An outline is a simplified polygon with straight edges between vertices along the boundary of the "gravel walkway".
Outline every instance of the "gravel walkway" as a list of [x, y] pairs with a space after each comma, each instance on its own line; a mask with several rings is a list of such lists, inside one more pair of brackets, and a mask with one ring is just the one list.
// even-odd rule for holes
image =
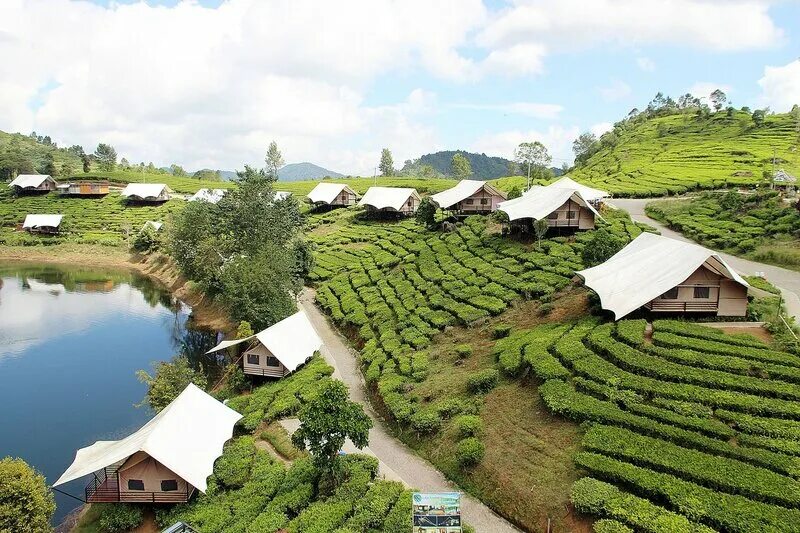
[[[739, 257], [720, 252], [721, 256], [740, 273], [747, 275], [753, 275], [757, 272], [763, 272], [767, 280], [780, 289], [782, 293], [788, 313], [795, 317], [796, 322], [800, 323], [800, 272], [794, 271], [771, 265], [756, 262]], [[611, 199], [611, 204], [628, 212], [633, 220], [647, 224], [660, 230], [662, 235], [687, 242], [695, 242], [659, 222], [648, 217], [644, 211], [646, 204], [656, 199]]]
[[[342, 380], [348, 387], [351, 400], [360, 404], [373, 421], [374, 427], [370, 432], [369, 449], [391, 473], [388, 477], [395, 477], [411, 487], [428, 492], [442, 492], [458, 490], [456, 486], [446, 479], [442, 473], [394, 437], [390, 435], [382, 421], [371, 407], [366, 394], [362, 375], [358, 366], [355, 353], [347, 343], [329, 323], [326, 318], [314, 303], [314, 291], [306, 288], [301, 295], [299, 304], [308, 316], [324, 344], [322, 355], [335, 369], [334, 376]], [[480, 501], [465, 493], [462, 496], [462, 511], [464, 520], [471, 525], [480, 533], [495, 533], [516, 532], [521, 531], [495, 513]]]

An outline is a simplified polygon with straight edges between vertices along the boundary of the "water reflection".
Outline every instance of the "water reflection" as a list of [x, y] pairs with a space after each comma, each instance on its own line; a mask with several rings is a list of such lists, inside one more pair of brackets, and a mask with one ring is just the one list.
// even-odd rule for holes
[[[142, 401], [147, 388], [135, 378], [137, 369], [150, 369], [152, 362], [169, 360], [176, 354], [183, 354], [198, 368], [202, 367], [211, 377], [218, 373], [216, 364], [203, 353], [215, 342], [215, 332], [194, 327], [189, 308], [147, 278], [127, 272], [69, 268], [47, 265], [0, 265], [0, 405], [0, 428], [0, 456], [20, 456], [43, 472], [51, 483], [70, 464], [77, 449], [98, 440], [116, 440], [139, 428], [152, 414], [149, 409], [133, 407]], [[57, 521], [75, 506], [75, 501], [57, 494]], [[66, 486], [68, 492], [80, 496], [84, 482], [80, 480]]]

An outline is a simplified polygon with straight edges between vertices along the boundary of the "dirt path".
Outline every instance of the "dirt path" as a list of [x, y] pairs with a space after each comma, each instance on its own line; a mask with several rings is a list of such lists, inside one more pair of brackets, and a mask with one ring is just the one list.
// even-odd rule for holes
[[[766, 279], [776, 286], [781, 289], [787, 310], [790, 315], [794, 316], [796, 321], [800, 322], [800, 272], [790, 270], [775, 266], [757, 262], [720, 252], [721, 256], [740, 273], [747, 275], [753, 275], [757, 272], [764, 272]], [[657, 228], [664, 236], [688, 242], [694, 242], [681, 234], [667, 227], [662, 223], [648, 217], [645, 213], [645, 206], [655, 199], [611, 199], [611, 204], [628, 212], [633, 220], [644, 223]]]
[[[383, 422], [372, 409], [369, 403], [361, 373], [357, 363], [356, 354], [330, 324], [314, 303], [314, 291], [308, 288], [303, 291], [299, 303], [308, 316], [324, 343], [323, 355], [335, 369], [334, 375], [348, 386], [351, 400], [362, 405], [375, 424], [370, 432], [369, 447], [371, 452], [407, 485], [427, 492], [437, 492], [459, 490], [442, 473], [429, 463], [415, 454], [412, 450], [390, 435]], [[520, 531], [481, 502], [465, 493], [462, 497], [462, 508], [464, 520], [473, 526], [480, 533], [500, 533]]]

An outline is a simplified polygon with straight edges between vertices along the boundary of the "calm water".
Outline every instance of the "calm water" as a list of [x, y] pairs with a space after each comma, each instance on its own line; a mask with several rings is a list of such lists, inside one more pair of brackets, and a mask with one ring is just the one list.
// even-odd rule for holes
[[[138, 381], [135, 374], [138, 369], [150, 370], [152, 362], [170, 359], [175, 354], [184, 353], [197, 364], [202, 352], [213, 344], [214, 333], [191, 328], [190, 310], [144, 277], [122, 272], [55, 267], [0, 264], [0, 428], [0, 456], [19, 456], [41, 471], [52, 484], [71, 462], [77, 449], [99, 440], [114, 440], [125, 436], [139, 427], [154, 414], [146, 407], [136, 407], [143, 399], [147, 387]], [[58, 522], [80, 502], [56, 493], [58, 507], [53, 522]], [[58, 488], [81, 497], [87, 480], [77, 480]]]

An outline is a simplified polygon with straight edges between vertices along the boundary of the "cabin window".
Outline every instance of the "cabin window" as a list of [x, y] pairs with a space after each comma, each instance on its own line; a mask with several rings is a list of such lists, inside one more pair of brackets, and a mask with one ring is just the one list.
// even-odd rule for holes
[[675, 287], [671, 289], [662, 294], [660, 298], [662, 299], [673, 300], [678, 298], [678, 287]]
[[135, 491], [144, 491], [144, 484], [143, 480], [132, 479], [128, 479], [127, 486], [128, 490]]
[[466, 204], [469, 205], [473, 205], [474, 202], [473, 199], [470, 198], [466, 200]]
[[486, 205], [488, 204], [488, 200], [485, 198], [481, 198], [480, 203], [482, 205]]
[[161, 492], [178, 491], [178, 485], [177, 480], [161, 480]]
[[694, 299], [708, 299], [710, 296], [710, 287], [694, 287]]
[[567, 211], [566, 216], [567, 214], [567, 219], [575, 219], [577, 214], [575, 211]]
[[558, 212], [552, 212], [546, 217], [550, 220], [556, 220], [560, 217], [559, 216]]
[[248, 364], [253, 365], [258, 365], [259, 363], [259, 355], [257, 354], [248, 354], [247, 356], [247, 360]]
[[411, 199], [409, 199], [407, 203], [408, 208], [409, 207], [412, 207], [413, 204], [413, 200]]
[[272, 367], [280, 367], [281, 365], [280, 361], [276, 358], [272, 356], [267, 356], [266, 365]]

